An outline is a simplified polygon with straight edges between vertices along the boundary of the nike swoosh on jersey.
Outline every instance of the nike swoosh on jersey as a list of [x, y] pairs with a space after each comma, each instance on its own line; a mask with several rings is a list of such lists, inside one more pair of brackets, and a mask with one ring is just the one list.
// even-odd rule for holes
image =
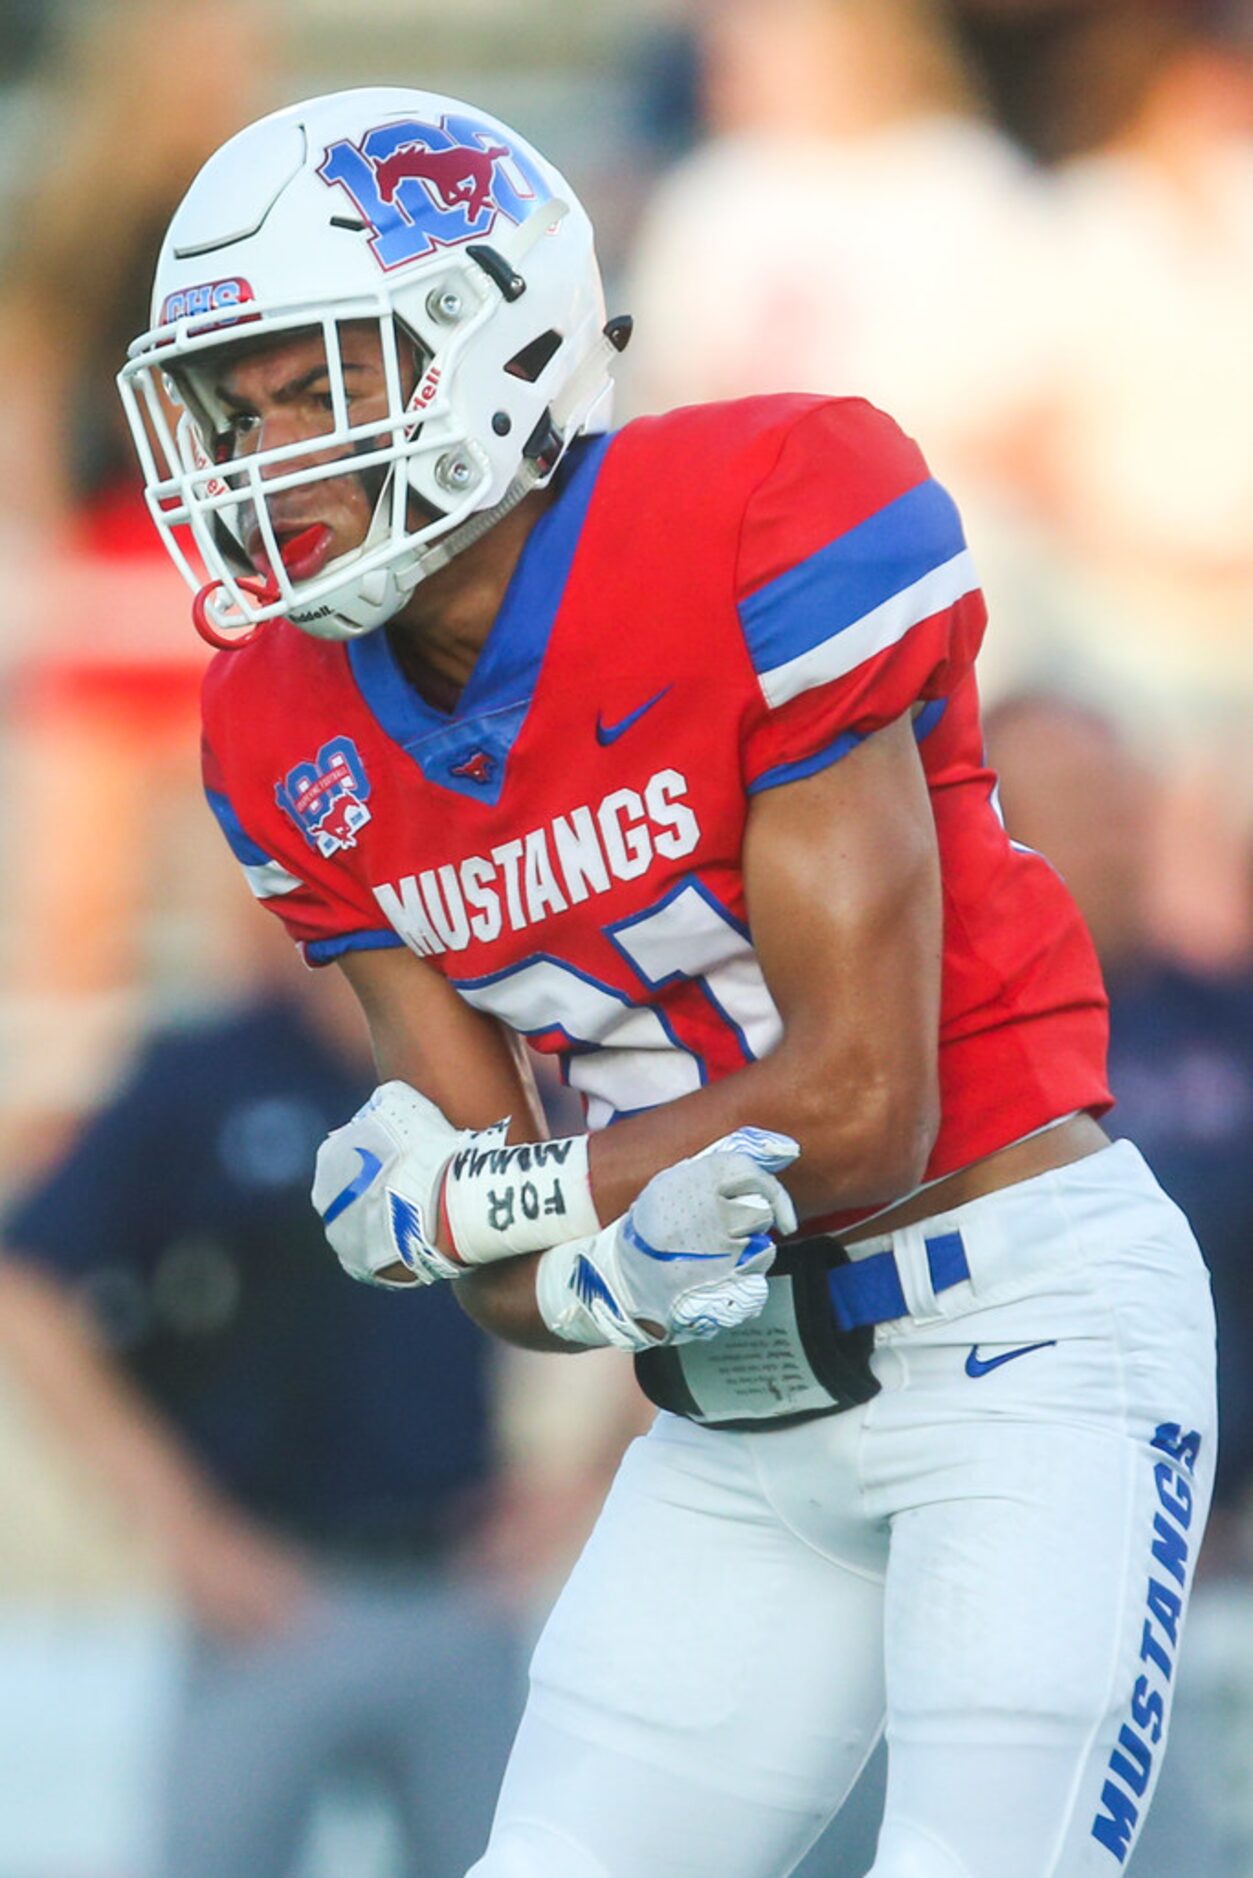
[[603, 746], [611, 745], [636, 723], [666, 695], [671, 687], [668, 685], [613, 725], [606, 725], [598, 713], [595, 732], [598, 743]]
[[1057, 1340], [1054, 1339], [1012, 1349], [989, 1359], [980, 1359], [978, 1355], [978, 1345], [972, 1347], [964, 1365], [967, 1376], [974, 1378], [982, 1377], [997, 1368], [1018, 1358], [1047, 1347], [1055, 1347]]
[[382, 1162], [377, 1156], [365, 1149], [357, 1148], [356, 1152], [361, 1158], [362, 1166], [357, 1176], [332, 1199], [322, 1216], [324, 1226], [328, 1226], [366, 1191], [381, 1170]]

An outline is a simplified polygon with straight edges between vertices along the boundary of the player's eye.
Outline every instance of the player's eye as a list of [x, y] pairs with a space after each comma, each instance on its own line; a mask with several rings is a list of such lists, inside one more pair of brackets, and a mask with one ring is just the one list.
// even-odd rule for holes
[[[328, 391], [311, 394], [311, 402], [318, 411], [334, 416], [334, 399], [331, 393]], [[345, 410], [349, 410], [357, 401], [357, 395], [346, 384], [343, 389], [343, 402]]]
[[242, 409], [228, 413], [223, 433], [229, 443], [234, 444], [256, 432], [259, 428], [261, 420], [258, 413]]

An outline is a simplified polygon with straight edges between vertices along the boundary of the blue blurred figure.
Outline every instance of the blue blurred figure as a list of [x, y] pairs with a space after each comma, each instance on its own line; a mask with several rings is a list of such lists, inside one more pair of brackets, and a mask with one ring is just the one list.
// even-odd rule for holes
[[307, 1195], [317, 1143], [366, 1096], [373, 1080], [359, 1017], [321, 985], [307, 1000], [289, 979], [221, 1015], [153, 1037], [119, 1089], [8, 1213], [0, 1278], [0, 1337], [8, 1360], [88, 1463], [164, 1548], [195, 1629], [169, 1763], [156, 1863], [160, 1878], [281, 1878], [296, 1870], [317, 1803], [337, 1777], [365, 1778], [385, 1794], [408, 1878], [458, 1878], [482, 1848], [522, 1696], [523, 1657], [517, 1617], [460, 1558], [489, 1507], [493, 1448], [486, 1343], [444, 1286], [413, 1300], [351, 1284], [330, 1257]]

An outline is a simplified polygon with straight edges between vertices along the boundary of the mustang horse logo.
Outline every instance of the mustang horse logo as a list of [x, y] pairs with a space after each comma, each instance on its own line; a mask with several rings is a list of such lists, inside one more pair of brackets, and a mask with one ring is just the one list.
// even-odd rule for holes
[[519, 224], [535, 205], [550, 200], [552, 192], [532, 155], [495, 125], [457, 111], [443, 116], [438, 123], [407, 119], [376, 125], [358, 143], [345, 139], [328, 146], [316, 173], [329, 187], [343, 188], [369, 228], [371, 250], [385, 271], [402, 266], [440, 249], [488, 238], [498, 216]]
[[490, 201], [495, 164], [511, 154], [505, 145], [494, 145], [485, 151], [461, 146], [445, 151], [429, 150], [417, 145], [403, 146], [377, 165], [376, 175], [379, 192], [385, 202], [394, 202], [399, 184], [407, 178], [419, 178], [430, 186], [440, 204], [448, 210], [464, 206], [469, 219], [476, 220]]
[[311, 846], [327, 859], [341, 849], [355, 846], [359, 830], [372, 818], [364, 799], [371, 793], [371, 786], [354, 741], [341, 735], [322, 745], [313, 761], [298, 763], [274, 789], [278, 805], [289, 815]]
[[483, 750], [476, 750], [465, 759], [450, 766], [450, 775], [466, 778], [475, 783], [486, 784], [490, 782], [496, 765], [496, 760], [492, 754]]

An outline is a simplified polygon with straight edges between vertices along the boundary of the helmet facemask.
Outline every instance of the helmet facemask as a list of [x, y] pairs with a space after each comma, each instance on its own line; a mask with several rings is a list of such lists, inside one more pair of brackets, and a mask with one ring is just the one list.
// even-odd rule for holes
[[[163, 370], [139, 356], [119, 380], [146, 475], [150, 510], [174, 559], [191, 583], [211, 626], [225, 638], [285, 615], [312, 632], [335, 637], [357, 636], [380, 622], [368, 615], [401, 584], [408, 593], [421, 577], [424, 554], [473, 510], [475, 492], [488, 472], [470, 438], [457, 434], [442, 383], [455, 363], [456, 341], [437, 354], [384, 304], [343, 303], [311, 322], [307, 310], [238, 321], [238, 337], [224, 340], [220, 316], [169, 347]], [[219, 397], [220, 378], [232, 360], [292, 338], [316, 338], [326, 365], [326, 388], [331, 402], [326, 429], [264, 451], [240, 452], [233, 444], [234, 414]], [[357, 475], [370, 498], [370, 516], [362, 539], [304, 579], [292, 577], [283, 555], [285, 529], [273, 519], [294, 492], [312, 491], [315, 509], [317, 483]], [[349, 326], [376, 332], [386, 405], [382, 414], [360, 421], [352, 413], [340, 334]], [[335, 605], [348, 582], [361, 591], [366, 618], [344, 618]], [[193, 548], [210, 580], [199, 579], [188, 550]], [[473, 318], [456, 338], [463, 344], [472, 336]], [[418, 492], [437, 487], [442, 504]]]
[[[394, 318], [296, 329], [291, 338], [312, 341], [307, 378], [323, 364], [311, 403], [329, 403], [324, 422], [307, 423], [296, 442], [259, 452], [250, 450], [238, 407], [222, 400], [221, 383], [257, 346], [246, 339], [209, 351], [168, 374], [183, 409], [177, 439], [184, 464], [202, 479], [208, 462], [217, 467], [216, 481], [238, 498], [214, 510], [209, 521], [224, 562], [250, 583], [244, 590], [263, 605], [285, 599], [284, 584], [312, 606], [314, 578], [337, 584], [351, 571], [361, 572], [388, 558], [388, 549], [444, 519], [446, 512], [424, 503], [411, 489], [403, 463], [417, 449], [422, 418], [414, 418], [413, 400], [430, 367], [431, 352]], [[356, 536], [332, 555], [312, 551], [309, 534], [331, 535], [331, 528], [307, 519], [320, 508], [319, 483], [356, 480]], [[360, 374], [371, 368], [369, 376], [382, 386], [372, 397]]]

